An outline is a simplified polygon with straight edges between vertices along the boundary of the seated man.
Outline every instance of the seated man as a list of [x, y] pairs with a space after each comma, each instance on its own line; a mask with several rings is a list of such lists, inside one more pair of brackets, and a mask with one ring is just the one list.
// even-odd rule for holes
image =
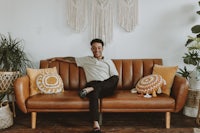
[[93, 123], [93, 132], [96, 133], [101, 133], [100, 126], [98, 122], [99, 121], [99, 117], [98, 106], [99, 108], [98, 102], [98, 98], [102, 98], [113, 94], [118, 82], [118, 73], [114, 64], [111, 59], [105, 59], [102, 54], [104, 44], [102, 40], [98, 39], [93, 39], [90, 44], [91, 44], [91, 49], [93, 53], [93, 56], [88, 56], [76, 58], [72, 57], [63, 57], [65, 58], [57, 57], [49, 60], [52, 61], [57, 60], [70, 62], [72, 63], [76, 63], [78, 67], [83, 67], [86, 77], [87, 82], [85, 88], [81, 90], [80, 89], [79, 95], [82, 99], [83, 98], [87, 96], [89, 99], [89, 106], [92, 119]]

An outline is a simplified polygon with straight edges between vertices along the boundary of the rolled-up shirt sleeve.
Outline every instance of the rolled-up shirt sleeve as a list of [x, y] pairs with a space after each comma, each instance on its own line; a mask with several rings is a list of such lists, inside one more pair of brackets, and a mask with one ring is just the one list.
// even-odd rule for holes
[[116, 75], [117, 76], [118, 76], [118, 72], [115, 65], [112, 60], [109, 60], [108, 63], [110, 67], [110, 76]]

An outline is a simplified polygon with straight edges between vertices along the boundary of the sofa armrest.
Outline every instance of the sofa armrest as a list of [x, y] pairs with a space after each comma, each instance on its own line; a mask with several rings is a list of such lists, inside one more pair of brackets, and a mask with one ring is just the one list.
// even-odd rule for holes
[[29, 77], [27, 76], [23, 76], [18, 78], [17, 78], [14, 83], [14, 90], [16, 102], [19, 108], [22, 112], [27, 113], [27, 110], [25, 102], [26, 102], [27, 98], [28, 98], [30, 93], [29, 92]]
[[173, 112], [179, 112], [183, 107], [184, 106], [187, 99], [188, 92], [189, 86], [188, 80], [185, 78], [178, 75], [176, 75], [174, 79], [174, 82], [172, 88], [172, 96], [175, 100], [176, 105], [175, 106], [175, 111]]

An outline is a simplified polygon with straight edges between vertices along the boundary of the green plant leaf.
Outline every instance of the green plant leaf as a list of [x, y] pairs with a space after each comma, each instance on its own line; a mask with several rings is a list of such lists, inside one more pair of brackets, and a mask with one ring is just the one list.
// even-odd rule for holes
[[195, 66], [199, 65], [200, 59], [198, 55], [198, 52], [197, 51], [193, 51], [191, 52], [185, 53], [185, 56], [183, 58], [183, 62], [186, 64], [190, 64]]
[[200, 15], [200, 11], [195, 12], [199, 15]]
[[193, 39], [188, 39], [185, 45], [186, 46], [188, 46], [192, 41], [193, 43]]
[[192, 33], [200, 33], [200, 25], [196, 25], [191, 28]]
[[190, 77], [190, 73], [187, 69], [185, 65], [183, 69], [179, 68], [179, 71], [177, 73], [181, 75], [187, 79], [192, 78]]

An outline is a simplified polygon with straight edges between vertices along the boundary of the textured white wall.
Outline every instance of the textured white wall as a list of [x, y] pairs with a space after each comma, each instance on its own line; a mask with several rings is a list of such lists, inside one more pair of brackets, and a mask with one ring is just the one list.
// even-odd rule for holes
[[[198, 16], [195, 12], [199, 9], [197, 0], [139, 0], [139, 24], [133, 32], [129, 33], [122, 30], [117, 24], [115, 19], [113, 38], [113, 41], [105, 47], [104, 55], [110, 58], [163, 58], [165, 65], [179, 65], [180, 68], [183, 64], [182, 57], [184, 54], [185, 49], [184, 45], [188, 35], [192, 35], [190, 29], [193, 25], [198, 23]], [[90, 42], [90, 38], [89, 27], [84, 32], [76, 33], [70, 29], [66, 22], [66, 0], [0, 0], [0, 33], [6, 34], [9, 31], [13, 36], [24, 40], [25, 50], [30, 55], [37, 67], [40, 59], [44, 59], [57, 56], [83, 56], [91, 54], [89, 42]], [[116, 4], [116, 0], [112, 0], [114, 1]]]

